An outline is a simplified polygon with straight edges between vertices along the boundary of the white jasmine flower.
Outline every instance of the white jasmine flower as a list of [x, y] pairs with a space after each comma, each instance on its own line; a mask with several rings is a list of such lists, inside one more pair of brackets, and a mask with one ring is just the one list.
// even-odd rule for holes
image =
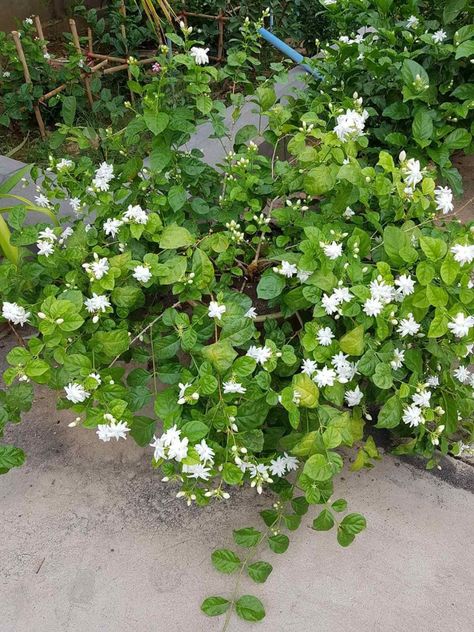
[[397, 331], [402, 337], [409, 335], [414, 335], [418, 333], [421, 327], [421, 325], [416, 322], [411, 312], [406, 319], [402, 319], [399, 324]]
[[347, 360], [348, 356], [341, 351], [333, 356], [331, 360], [332, 365], [338, 370], [342, 368], [347, 364]]
[[111, 307], [109, 299], [104, 295], [99, 295], [94, 292], [92, 298], [85, 299], [84, 303], [86, 308], [89, 313], [105, 312], [107, 308]]
[[33, 19], [29, 17], [25, 19], [24, 19], [23, 23], [26, 25], [32, 25], [33, 23]]
[[115, 438], [117, 441], [121, 438], [126, 439], [126, 433], [131, 431], [127, 423], [123, 421], [118, 421], [114, 419], [108, 424], [100, 424], [96, 432], [99, 438], [104, 441], [107, 442]]
[[355, 363], [345, 362], [336, 367], [337, 377], [338, 381], [342, 384], [348, 383], [354, 378], [357, 373], [357, 364]]
[[208, 312], [208, 316], [211, 318], [217, 318], [219, 321], [222, 317], [222, 316], [226, 311], [226, 306], [222, 304], [221, 306], [217, 301], [212, 301], [209, 303]]
[[395, 285], [397, 285], [399, 289], [403, 296], [411, 295], [414, 291], [415, 282], [410, 276], [403, 274], [399, 278], [395, 280]]
[[187, 466], [185, 464], [183, 467], [183, 472], [187, 474], [191, 478], [206, 480], [206, 481], [210, 479], [211, 473], [210, 475], [211, 469], [208, 467], [206, 467], [202, 464], [197, 464], [193, 465]]
[[329, 327], [326, 327], [319, 330], [316, 337], [317, 337], [318, 342], [323, 346], [328, 346], [330, 345], [333, 338], [335, 337], [332, 331]]
[[447, 37], [447, 33], [443, 30], [441, 29], [432, 34], [433, 42], [437, 44], [442, 43]]
[[310, 377], [313, 375], [317, 368], [317, 364], [314, 360], [308, 359], [304, 359], [302, 365], [302, 372]]
[[261, 463], [257, 464], [250, 464], [248, 468], [250, 473], [251, 483], [251, 487], [256, 487], [258, 493], [261, 494], [263, 490], [262, 487], [262, 483], [269, 483], [273, 482], [269, 475], [267, 466]]
[[2, 316], [7, 320], [16, 325], [24, 326], [31, 314], [31, 313], [26, 311], [23, 307], [14, 302], [10, 302], [4, 301], [2, 305]]
[[[185, 394], [187, 389], [191, 386], [191, 383], [179, 383], [178, 385], [179, 389], [179, 393], [177, 403], [180, 405], [184, 405], [186, 402], [186, 398]], [[176, 427], [175, 425], [169, 432], [171, 432], [172, 433], [168, 436], [172, 436], [173, 432]], [[177, 430], [178, 434], [177, 436], [179, 437], [180, 433], [179, 429], [178, 431]]]
[[90, 378], [94, 379], [97, 383], [99, 385], [100, 385], [102, 381], [100, 375], [97, 373], [91, 373], [87, 376]]
[[454, 377], [459, 380], [462, 384], [469, 384], [471, 380], [471, 374], [467, 367], [463, 366], [460, 366], [454, 370], [453, 373]]
[[66, 227], [62, 232], [59, 238], [59, 244], [63, 244], [67, 238], [68, 239], [71, 235], [72, 236], [74, 232], [72, 228], [70, 227]]
[[281, 263], [281, 267], [277, 269], [279, 274], [280, 274], [288, 278], [290, 278], [297, 274], [298, 270], [296, 265], [292, 264], [287, 261], [282, 261]]
[[412, 15], [408, 18], [406, 25], [408, 29], [417, 28], [419, 24], [419, 20], [416, 16]]
[[123, 218], [125, 222], [129, 223], [133, 223], [141, 225], [146, 225], [148, 219], [148, 215], [146, 211], [142, 209], [140, 205], [129, 205], [127, 210], [124, 214]]
[[82, 264], [83, 268], [96, 279], [99, 280], [108, 272], [110, 266], [108, 260], [104, 258], [99, 259], [98, 255], [94, 252], [94, 261], [91, 263], [86, 263]]
[[403, 422], [407, 424], [411, 427], [416, 427], [420, 424], [424, 424], [424, 418], [421, 409], [414, 404], [412, 404], [407, 407], [404, 410], [402, 418]]
[[2, 76], [4, 77], [2, 78], [10, 78], [11, 74], [9, 71], [4, 71]]
[[40, 194], [34, 198], [36, 203], [39, 207], [51, 209], [52, 207], [50, 202], [48, 198], [43, 194]]
[[468, 316], [466, 317], [463, 313], [459, 312], [454, 319], [453, 322], [448, 323], [448, 327], [456, 337], [463, 337], [469, 334], [469, 329], [474, 326], [474, 316]]
[[282, 456], [279, 456], [275, 459], [271, 459], [269, 468], [271, 475], [281, 477], [286, 474], [286, 462]]
[[348, 406], [352, 407], [359, 405], [359, 404], [363, 397], [363, 394], [358, 385], [357, 385], [355, 389], [346, 391], [344, 396]]
[[54, 232], [51, 228], [48, 227], [38, 233], [38, 239], [41, 240], [47, 240], [54, 241], [58, 239], [58, 238]]
[[92, 181], [92, 186], [100, 191], [108, 191], [110, 187], [109, 186], [110, 181], [114, 178], [113, 170], [113, 166], [104, 161], [99, 167], [96, 171], [94, 179]]
[[234, 393], [239, 394], [243, 394], [246, 392], [246, 388], [242, 386], [243, 385], [239, 383], [232, 380], [223, 383], [223, 390], [224, 394]]
[[427, 390], [423, 390], [414, 394], [412, 398], [413, 404], [421, 408], [426, 408], [430, 406], [431, 391]]
[[338, 306], [340, 302], [334, 294], [330, 295], [324, 294], [322, 298], [322, 305], [328, 315], [332, 315], [334, 313], [338, 311]]
[[80, 210], [81, 206], [81, 202], [79, 198], [78, 197], [74, 197], [69, 199], [69, 203], [74, 212], [76, 213]]
[[384, 305], [392, 301], [394, 292], [393, 287], [387, 284], [382, 280], [374, 279], [370, 284], [371, 297], [382, 302]]
[[419, 160], [411, 158], [406, 163], [403, 169], [404, 178], [407, 185], [413, 189], [423, 178], [421, 167]]
[[[180, 439], [181, 431], [175, 424], [162, 435], [161, 439], [166, 447], [168, 447], [173, 443]], [[184, 385], [179, 384], [180, 389]], [[190, 384], [187, 384], [186, 387], [190, 386]]]
[[448, 187], [442, 187], [440, 186], [435, 189], [434, 193], [435, 195], [436, 209], [440, 211], [444, 214], [448, 214], [449, 212], [453, 211], [454, 207], [453, 200], [453, 195], [452, 190]]
[[209, 48], [191, 47], [190, 54], [194, 59], [197, 65], [205, 65], [209, 63], [209, 59], [208, 54]]
[[214, 450], [207, 445], [206, 441], [203, 438], [200, 443], [194, 445], [194, 447], [198, 454], [200, 459], [204, 464], [209, 463], [213, 464], [213, 458], [215, 454]]
[[257, 316], [257, 313], [255, 308], [254, 307], [250, 307], [244, 315], [244, 317], [254, 320]]
[[354, 110], [348, 109], [345, 113], [337, 117], [334, 131], [339, 139], [343, 142], [350, 140], [354, 140], [361, 136], [365, 127], [365, 122], [368, 117], [368, 113], [365, 109], [361, 114]]
[[342, 244], [333, 241], [332, 243], [328, 244], [323, 244], [322, 247], [324, 253], [329, 259], [334, 260], [338, 259], [342, 254]]
[[54, 253], [54, 244], [50, 241], [43, 240], [39, 240], [36, 245], [38, 250], [38, 254], [43, 255], [47, 257]]
[[181, 440], [177, 439], [178, 440], [173, 441], [169, 447], [168, 454], [168, 459], [174, 459], [178, 462], [180, 462], [187, 457], [188, 451], [188, 443], [189, 441], [187, 437], [185, 437]]
[[81, 384], [71, 382], [67, 386], [63, 387], [66, 393], [66, 398], [75, 404], [84, 402], [90, 395], [84, 388]]
[[396, 370], [402, 367], [404, 360], [405, 356], [405, 352], [406, 351], [395, 348], [397, 349], [394, 349], [394, 355], [393, 359], [390, 363], [391, 367], [395, 370]]
[[119, 231], [119, 229], [123, 224], [122, 220], [115, 218], [108, 218], [103, 225], [103, 229], [106, 235], [109, 235], [115, 238]]
[[375, 317], [379, 315], [383, 309], [384, 306], [380, 300], [376, 298], [370, 298], [365, 301], [363, 308], [363, 312], [364, 311], [366, 315]]
[[439, 380], [438, 376], [429, 376], [426, 381], [427, 386], [435, 387], [439, 385]]
[[348, 288], [341, 286], [336, 288], [333, 292], [333, 296], [337, 302], [339, 304], [343, 302], [349, 302], [353, 297], [353, 296], [350, 292], [349, 288]]
[[285, 465], [288, 472], [297, 470], [298, 468], [299, 462], [297, 458], [293, 456], [290, 456], [285, 452], [284, 451], [283, 458], [285, 462]]
[[356, 214], [355, 213], [348, 205], [345, 210], [343, 214], [343, 216], [345, 219], [349, 219]]
[[74, 165], [73, 161], [68, 159], [62, 158], [56, 165], [56, 169], [59, 171], [65, 171], [73, 167]]
[[158, 438], [154, 437], [154, 441], [149, 445], [154, 448], [154, 458], [157, 462], [160, 459], [166, 458], [166, 449], [163, 441], [162, 438]]
[[474, 245], [467, 245], [457, 244], [450, 248], [455, 260], [462, 265], [469, 264], [474, 260]]
[[133, 277], [137, 280], [142, 283], [146, 283], [152, 278], [152, 274], [148, 266], [144, 265], [138, 265], [134, 268]]
[[260, 347], [255, 346], [251, 346], [248, 350], [246, 355], [254, 359], [258, 364], [264, 365], [272, 356], [272, 350], [266, 346]]
[[336, 378], [336, 371], [325, 366], [321, 369], [317, 370], [313, 379], [319, 387], [328, 386], [333, 386]]
[[298, 270], [297, 275], [298, 280], [302, 283], [306, 282], [306, 280], [310, 277], [312, 273], [308, 271], [300, 270]]

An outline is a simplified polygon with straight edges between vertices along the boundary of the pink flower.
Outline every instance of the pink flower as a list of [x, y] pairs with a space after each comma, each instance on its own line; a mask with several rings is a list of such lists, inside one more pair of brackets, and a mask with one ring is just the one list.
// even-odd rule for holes
[[153, 64], [151, 70], [155, 73], [159, 73], [161, 70], [161, 65], [157, 62]]

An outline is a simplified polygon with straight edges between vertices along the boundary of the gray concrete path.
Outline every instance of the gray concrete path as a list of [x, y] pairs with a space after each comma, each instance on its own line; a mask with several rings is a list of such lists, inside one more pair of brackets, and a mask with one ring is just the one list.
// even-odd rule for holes
[[[231, 529], [259, 524], [258, 511], [272, 503], [249, 490], [234, 492], [231, 500], [202, 509], [190, 508], [175, 498], [176, 488], [162, 482], [150, 467], [151, 449], [141, 449], [131, 441], [103, 444], [91, 430], [67, 427], [73, 415], [56, 411], [47, 389], [39, 389], [33, 411], [27, 414], [23, 423], [8, 430], [6, 437], [29, 453], [26, 466], [0, 478], [0, 632], [218, 632], [223, 623], [200, 614], [200, 600], [211, 594], [230, 595], [234, 580], [213, 571], [209, 558], [214, 547], [232, 546]], [[369, 527], [348, 550], [338, 547], [333, 533], [315, 533], [307, 527], [318, 509], [311, 511], [303, 527], [291, 535], [291, 547], [281, 557], [269, 552], [261, 556], [275, 566], [272, 574], [264, 586], [244, 580], [241, 591], [259, 594], [267, 609], [267, 619], [253, 626], [234, 619], [228, 631], [261, 630], [267, 632], [356, 632], [467, 632], [472, 629], [472, 590], [474, 586], [472, 535], [474, 520], [473, 495], [408, 464], [387, 456], [374, 470], [353, 474], [346, 472], [337, 482], [337, 495], [348, 499], [351, 510], [365, 513]], [[9, 342], [0, 340], [0, 358], [5, 356]], [[472, 466], [460, 463], [456, 465], [472, 477]]]

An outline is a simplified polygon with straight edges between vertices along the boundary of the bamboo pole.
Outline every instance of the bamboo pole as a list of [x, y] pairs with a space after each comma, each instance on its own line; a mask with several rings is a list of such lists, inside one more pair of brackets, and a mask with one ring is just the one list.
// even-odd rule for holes
[[[83, 52], [81, 48], [80, 42], [75, 21], [73, 18], [69, 19], [69, 23], [74, 45], [78, 53], [82, 56]], [[90, 81], [89, 77], [85, 76], [84, 79], [84, 83], [88, 100], [92, 109], [94, 102], [92, 91], [90, 85]]]
[[90, 27], [89, 26], [87, 30], [88, 44], [88, 54], [91, 55], [93, 54], [93, 38], [92, 31]]
[[[128, 57], [128, 51], [129, 53], [127, 36], [125, 23], [122, 21], [121, 27], [121, 31], [127, 57]], [[125, 22], [126, 16], [126, 9], [124, 0], [121, 0], [121, 5], [120, 3], [119, 11], [122, 17]], [[131, 103], [135, 105], [135, 96], [132, 90], [130, 90], [130, 95]], [[132, 75], [129, 67], [127, 64], [127, 72], [128, 80], [131, 81], [132, 79]]]
[[224, 11], [220, 10], [218, 20], [218, 33], [219, 31], [218, 40], [218, 45], [217, 56], [220, 62], [223, 58], [224, 44], [224, 27], [223, 12]]
[[[123, 64], [121, 65], [105, 69], [102, 74], [111, 74], [118, 71], [124, 70], [128, 68], [128, 64]], [[145, 65], [153, 63], [157, 60], [154, 57], [152, 58], [136, 61], [137, 65]]]
[[[41, 96], [38, 101], [41, 104], [48, 100], [57, 94], [58, 94], [66, 89], [68, 85], [67, 83], [61, 85], [47, 93]], [[100, 70], [106, 65], [108, 64], [108, 60], [104, 60], [98, 64], [90, 69], [92, 74]], [[86, 75], [82, 72], [81, 78]]]
[[[24, 77], [27, 84], [32, 85], [31, 77], [26, 60], [18, 31], [12, 31], [12, 35], [19, 58], [23, 68]], [[46, 132], [44, 122], [38, 105], [36, 103], [33, 107], [35, 115], [37, 121], [41, 136], [43, 140], [46, 138]]]
[[89, 56], [95, 59], [105, 60], [110, 61], [124, 63], [128, 62], [126, 58], [117, 57], [108, 55], [100, 54], [92, 52], [93, 53], [89, 53]]
[[48, 51], [44, 35], [40, 18], [37, 14], [34, 18], [36, 31], [37, 31], [39, 40], [42, 41], [42, 47], [43, 53], [47, 55]]
[[180, 13], [178, 17], [182, 17], [185, 18], [189, 16], [190, 17], [196, 17], [210, 19], [214, 20], [221, 19], [225, 21], [227, 21], [231, 19], [230, 17], [224, 15], [223, 14], [221, 18], [220, 15], [210, 15], [206, 14], [198, 13], [184, 11]]

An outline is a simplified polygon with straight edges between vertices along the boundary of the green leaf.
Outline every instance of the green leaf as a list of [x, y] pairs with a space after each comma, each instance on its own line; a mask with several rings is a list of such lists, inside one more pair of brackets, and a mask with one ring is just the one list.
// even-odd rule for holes
[[202, 602], [201, 607], [202, 612], [211, 617], [218, 616], [226, 612], [231, 605], [230, 601], [222, 597], [217, 596], [213, 596], [207, 598]]
[[318, 531], [327, 531], [331, 529], [334, 525], [334, 519], [332, 513], [328, 509], [324, 509], [313, 521], [312, 528]]
[[306, 461], [303, 472], [310, 478], [317, 481], [325, 481], [329, 479], [333, 476], [333, 470], [329, 461], [325, 455], [321, 454], [314, 454]]
[[251, 595], [245, 595], [240, 597], [235, 604], [236, 611], [239, 617], [247, 621], [256, 622], [262, 620], [265, 616], [265, 611], [263, 605], [259, 599]]
[[344, 530], [339, 528], [337, 532], [337, 540], [340, 545], [344, 547], [346, 547], [350, 545], [354, 540], [355, 539], [355, 535], [351, 534]]
[[217, 549], [212, 553], [211, 557], [213, 565], [218, 571], [226, 574], [230, 574], [236, 571], [241, 565], [241, 561], [237, 555], [232, 551], [228, 549]]
[[448, 24], [452, 22], [458, 15], [463, 9], [467, 3], [467, 0], [447, 0], [444, 7], [443, 14], [443, 23]]
[[242, 481], [243, 477], [243, 473], [241, 469], [236, 465], [232, 463], [225, 463], [222, 470], [222, 477], [225, 482], [230, 485], [237, 485]]
[[278, 297], [284, 289], [286, 284], [283, 276], [270, 271], [265, 273], [261, 278], [257, 286], [257, 295], [259, 299], [269, 300]]
[[6, 473], [12, 468], [21, 466], [25, 461], [26, 457], [24, 452], [19, 448], [9, 445], [0, 445], [0, 474]]
[[335, 179], [330, 169], [326, 165], [321, 165], [310, 170], [305, 177], [303, 185], [307, 194], [315, 196], [318, 196], [328, 192], [334, 187]]
[[417, 266], [416, 270], [416, 274], [417, 278], [421, 285], [426, 286], [430, 284], [434, 277], [436, 273], [435, 268], [427, 261], [421, 261]]
[[144, 115], [144, 119], [148, 128], [155, 136], [159, 134], [165, 130], [169, 123], [170, 119], [168, 115], [164, 112], [158, 112], [155, 110], [145, 109]]
[[219, 373], [224, 373], [231, 367], [233, 362], [237, 356], [237, 353], [228, 339], [224, 339], [203, 348], [202, 353], [205, 359], [209, 361]]
[[145, 416], [135, 416], [131, 424], [131, 429], [130, 433], [138, 445], [143, 447], [149, 445], [153, 438], [156, 428], [156, 420]]
[[402, 415], [402, 405], [400, 400], [397, 396], [393, 396], [387, 400], [387, 401], [381, 409], [378, 416], [376, 427], [381, 428], [394, 428], [400, 423]]
[[255, 125], [249, 124], [251, 125], [245, 125], [239, 129], [235, 137], [235, 141], [234, 145], [237, 147], [241, 145], [245, 144], [250, 140], [258, 136], [258, 131]]
[[99, 331], [94, 334], [91, 339], [91, 348], [105, 356], [111, 359], [122, 354], [128, 349], [130, 340], [128, 333], [125, 329], [120, 329], [107, 332], [105, 331]]
[[180, 185], [175, 185], [170, 188], [168, 195], [168, 202], [175, 213], [180, 210], [184, 205], [187, 199], [187, 195], [185, 189]]
[[308, 408], [314, 408], [318, 405], [319, 395], [319, 390], [315, 383], [305, 374], [301, 373], [294, 376], [292, 382], [294, 390], [298, 392], [300, 400], [300, 406]]
[[428, 338], [437, 338], [442, 336], [446, 334], [448, 330], [448, 326], [449, 320], [448, 313], [443, 309], [436, 309], [434, 317], [430, 325], [428, 333]]
[[348, 533], [355, 535], [359, 533], [366, 528], [366, 519], [361, 514], [355, 513], [350, 514], [346, 515], [340, 524], [340, 528], [344, 530], [347, 534]]
[[385, 108], [382, 113], [384, 117], [393, 119], [394, 120], [400, 120], [409, 118], [410, 114], [409, 107], [404, 103], [400, 101], [396, 101], [390, 105]]
[[442, 262], [440, 271], [442, 280], [448, 285], [452, 285], [455, 281], [460, 271], [460, 265], [453, 258], [449, 257]]
[[61, 116], [65, 124], [70, 127], [73, 126], [76, 113], [76, 105], [77, 107], [76, 97], [72, 96], [63, 96], [61, 100], [62, 101], [61, 110]]
[[206, 424], [202, 422], [197, 420], [193, 420], [188, 422], [183, 425], [181, 429], [184, 436], [188, 438], [190, 443], [194, 444], [198, 442], [205, 437], [206, 437], [209, 432], [209, 428]]
[[256, 546], [260, 542], [262, 535], [262, 533], [252, 527], [248, 527], [233, 531], [233, 538], [237, 545], [248, 548]]
[[337, 447], [342, 443], [342, 438], [341, 434], [337, 428], [330, 426], [324, 431], [322, 436], [325, 447], [329, 449]]
[[350, 355], [359, 356], [363, 354], [365, 345], [364, 342], [364, 328], [361, 324], [351, 331], [344, 335], [340, 340], [340, 347], [343, 352]]
[[431, 237], [427, 236], [421, 236], [419, 242], [420, 240], [420, 245], [427, 258], [434, 261], [438, 260], [444, 257], [447, 251], [447, 244], [441, 239]]
[[284, 534], [277, 534], [268, 538], [268, 542], [270, 549], [274, 552], [278, 554], [283, 554], [288, 549], [289, 543], [289, 538]]
[[429, 83], [429, 78], [425, 69], [418, 63], [411, 59], [405, 59], [402, 66], [402, 78], [405, 84], [409, 87], [415, 82], [417, 75], [422, 79], [424, 83]]
[[390, 365], [381, 363], [376, 366], [375, 372], [372, 378], [373, 383], [377, 386], [382, 389], [388, 389], [392, 387], [393, 381], [392, 371]]
[[247, 571], [250, 577], [257, 583], [264, 583], [272, 571], [274, 569], [270, 563], [262, 561], [257, 561], [247, 566]]
[[346, 500], [341, 498], [333, 502], [331, 506], [333, 510], [337, 512], [341, 512], [345, 510], [347, 507], [347, 502]]
[[191, 233], [186, 228], [178, 226], [175, 224], [171, 224], [165, 228], [161, 236], [159, 246], [163, 249], [176, 249], [189, 246], [193, 244], [195, 240]]
[[412, 127], [413, 136], [418, 145], [425, 147], [430, 144], [433, 134], [433, 123], [431, 115], [427, 109], [419, 109], [416, 113], [413, 120]]
[[[462, 149], [470, 145], [472, 138], [471, 134], [465, 129], [457, 128], [459, 129], [454, 130], [443, 139], [443, 144], [445, 148], [452, 152], [457, 149]], [[474, 42], [470, 42], [472, 43], [474, 49]]]

